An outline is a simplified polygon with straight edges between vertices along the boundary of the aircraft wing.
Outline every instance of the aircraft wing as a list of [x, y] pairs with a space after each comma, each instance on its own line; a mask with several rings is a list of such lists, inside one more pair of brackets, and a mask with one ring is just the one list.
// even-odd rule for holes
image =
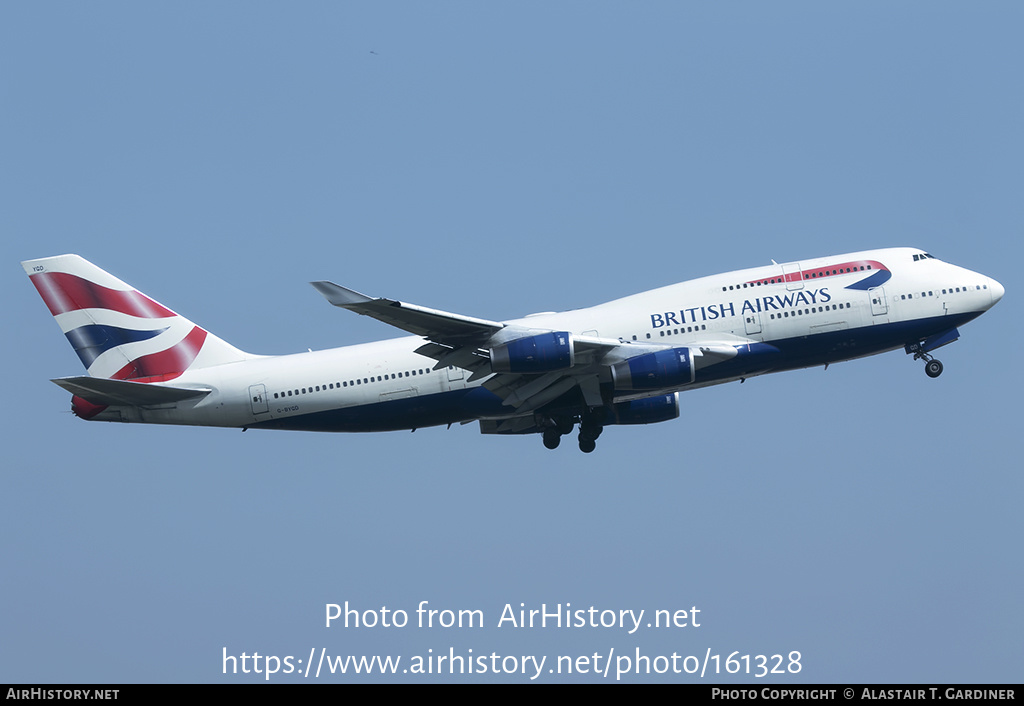
[[598, 361], [608, 352], [622, 345], [620, 340], [573, 335], [576, 364], [572, 368], [539, 374], [515, 373], [493, 373], [490, 364], [490, 350], [493, 346], [525, 336], [545, 331], [446, 312], [385, 298], [373, 298], [328, 281], [310, 283], [332, 304], [377, 319], [401, 329], [424, 337], [429, 341], [415, 351], [436, 361], [435, 370], [453, 366], [470, 371], [469, 381], [492, 376], [484, 385], [518, 411], [526, 412], [541, 407], [579, 385], [588, 403], [596, 406], [601, 404]]
[[56, 378], [52, 382], [75, 395], [95, 404], [104, 405], [119, 405], [142, 406], [174, 403], [182, 400], [205, 396], [213, 390], [206, 388], [186, 388], [88, 376]]
[[[427, 339], [415, 352], [436, 360], [435, 370], [453, 366], [470, 371], [469, 382], [485, 378], [484, 386], [502, 399], [504, 404], [523, 414], [536, 410], [577, 388], [588, 406], [602, 406], [601, 383], [610, 380], [610, 364], [638, 354], [673, 347], [665, 344], [639, 343], [572, 334], [574, 362], [570, 367], [542, 372], [495, 372], [491, 365], [491, 354], [495, 347], [518, 339], [553, 331], [469, 317], [384, 298], [372, 298], [328, 281], [310, 283], [332, 304], [374, 318]], [[700, 347], [695, 364], [701, 366], [727, 359], [736, 355], [736, 350], [728, 344], [708, 344]]]
[[457, 342], [472, 339], [485, 340], [504, 327], [502, 323], [480, 319], [432, 309], [385, 298], [372, 298], [328, 281], [318, 281], [311, 283], [332, 305], [374, 318], [406, 331], [440, 342]]

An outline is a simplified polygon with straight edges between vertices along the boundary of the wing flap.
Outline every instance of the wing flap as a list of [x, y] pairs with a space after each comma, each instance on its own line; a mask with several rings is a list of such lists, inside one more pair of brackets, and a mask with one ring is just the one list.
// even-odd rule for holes
[[205, 396], [213, 390], [206, 388], [184, 388], [148, 383], [143, 383], [120, 380], [79, 376], [55, 379], [51, 381], [73, 394], [97, 405], [118, 405], [143, 406], [175, 403], [183, 400]]
[[482, 434], [523, 434], [541, 432], [542, 428], [537, 425], [534, 415], [531, 414], [502, 420], [479, 420], [480, 430]]

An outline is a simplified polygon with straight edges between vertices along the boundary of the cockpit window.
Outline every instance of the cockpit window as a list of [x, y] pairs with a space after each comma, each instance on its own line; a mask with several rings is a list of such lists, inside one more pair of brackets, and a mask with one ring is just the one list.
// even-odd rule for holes
[[914, 254], [914, 260], [915, 262], [924, 260], [929, 259], [937, 259], [933, 255], [926, 253]]

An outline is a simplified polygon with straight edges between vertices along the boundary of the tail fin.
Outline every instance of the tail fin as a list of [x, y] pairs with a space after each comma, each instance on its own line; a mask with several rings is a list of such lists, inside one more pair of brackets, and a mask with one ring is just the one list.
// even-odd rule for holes
[[160, 304], [79, 256], [70, 254], [22, 262], [24, 269], [91, 376], [110, 379], [152, 382], [174, 379], [187, 370], [240, 361], [252, 357]]

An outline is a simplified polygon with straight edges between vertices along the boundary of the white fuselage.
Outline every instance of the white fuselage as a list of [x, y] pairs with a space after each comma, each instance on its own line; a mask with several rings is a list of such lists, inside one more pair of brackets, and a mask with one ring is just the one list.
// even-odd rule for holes
[[[663, 394], [764, 373], [825, 364], [897, 349], [956, 328], [987, 310], [1002, 297], [1003, 288], [992, 278], [937, 260], [913, 248], [894, 248], [768, 266], [710, 276], [640, 293], [585, 309], [532, 316], [512, 322], [525, 327], [621, 340], [618, 358], [649, 345], [698, 346], [710, 342], [754, 349], [761, 343], [780, 353], [769, 363], [711, 366], [692, 383], [645, 394]], [[414, 351], [425, 343], [422, 337], [412, 336], [334, 349], [272, 357], [255, 357], [239, 362], [185, 372], [174, 385], [213, 388], [204, 399], [150, 407], [113, 407], [97, 418], [137, 422], [238, 427], [265, 427], [344, 431], [403, 429], [477, 419], [499, 419], [515, 412], [481, 386], [487, 378], [468, 381], [469, 373], [455, 366], [434, 370], [435, 361]]]

